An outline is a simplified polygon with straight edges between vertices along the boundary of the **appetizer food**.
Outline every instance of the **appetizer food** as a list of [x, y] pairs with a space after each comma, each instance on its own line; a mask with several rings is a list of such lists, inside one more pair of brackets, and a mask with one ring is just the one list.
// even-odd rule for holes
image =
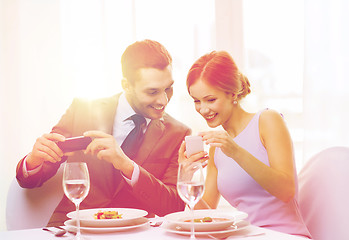
[[214, 220], [210, 217], [203, 217], [205, 218], [194, 219], [194, 222], [200, 222], [198, 223], [203, 222], [211, 222]]
[[[225, 221], [229, 221], [229, 219], [225, 218], [214, 218], [208, 217], [205, 217], [201, 218], [196, 218], [194, 219], [194, 223], [205, 223], [216, 222]], [[192, 220], [188, 219], [186, 220], [185, 221], [185, 222], [189, 222]]]
[[98, 211], [98, 212], [94, 214], [94, 218], [97, 219], [120, 219], [122, 218], [122, 214], [120, 214], [116, 211], [100, 211], [102, 210]]

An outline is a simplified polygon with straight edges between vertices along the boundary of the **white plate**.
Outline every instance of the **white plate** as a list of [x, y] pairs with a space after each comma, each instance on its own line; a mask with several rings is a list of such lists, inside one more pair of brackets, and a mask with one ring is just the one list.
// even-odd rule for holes
[[[247, 213], [235, 210], [233, 211], [224, 211], [213, 209], [207, 209], [209, 210], [203, 209], [205, 210], [194, 210], [194, 219], [202, 218], [206, 217], [226, 219], [222, 221], [204, 222], [194, 223], [194, 227], [195, 231], [201, 231], [205, 232], [210, 231], [216, 231], [225, 229], [231, 226], [235, 222], [247, 218]], [[190, 231], [191, 226], [191, 222], [186, 222], [186, 220], [190, 220], [192, 217], [190, 211], [183, 211], [181, 212], [177, 212], [166, 215], [165, 219], [168, 223], [172, 223], [184, 230]]]
[[[210, 235], [214, 235], [212, 236], [218, 235], [231, 233], [242, 230], [249, 226], [250, 225], [248, 221], [242, 220], [238, 220], [240, 221], [235, 222], [235, 224], [223, 230], [213, 231], [195, 231], [195, 235], [197, 236]], [[175, 224], [166, 222], [166, 223], [159, 226], [169, 232], [184, 235], [190, 235], [191, 233], [190, 231], [182, 229], [182, 228]]]
[[[112, 227], [87, 227], [81, 226], [80, 228], [82, 232], [101, 233], [115, 232], [119, 231], [123, 231], [141, 227], [144, 226], [149, 225], [149, 221], [147, 218], [143, 217], [138, 219], [133, 220], [133, 224], [128, 226]], [[68, 227], [68, 230], [76, 231], [76, 221], [71, 219], [64, 222], [64, 225]]]
[[[116, 227], [127, 226], [132, 225], [134, 220], [141, 218], [147, 215], [147, 211], [143, 210], [127, 208], [98, 208], [94, 209], [90, 209], [80, 210], [79, 213], [80, 222], [81, 226], [88, 227]], [[94, 214], [98, 212], [99, 211], [116, 211], [119, 213], [117, 214], [122, 214], [122, 218], [120, 219], [94, 219]], [[72, 219], [76, 219], [76, 211], [75, 211], [68, 213], [67, 216]]]

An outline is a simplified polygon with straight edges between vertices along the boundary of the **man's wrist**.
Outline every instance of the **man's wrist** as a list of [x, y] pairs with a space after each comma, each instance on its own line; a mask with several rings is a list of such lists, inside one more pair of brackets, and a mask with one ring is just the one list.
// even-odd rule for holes
[[40, 171], [42, 167], [42, 163], [34, 168], [29, 169], [28, 166], [27, 159], [28, 161], [28, 156], [24, 158], [23, 163], [23, 176], [27, 178], [28, 177], [35, 174]]
[[42, 162], [33, 160], [31, 154], [33, 153], [29, 153], [25, 159], [25, 166], [28, 171], [34, 170], [35, 169], [41, 166], [42, 164]]
[[140, 168], [136, 163], [132, 161], [133, 166], [133, 170], [132, 177], [130, 178], [126, 177], [123, 173], [122, 175], [126, 181], [129, 185], [134, 186], [138, 181], [140, 174]]
[[120, 170], [125, 177], [131, 179], [132, 177], [132, 176], [134, 169], [134, 162], [131, 160], [129, 159], [126, 161], [125, 162], [120, 169]]

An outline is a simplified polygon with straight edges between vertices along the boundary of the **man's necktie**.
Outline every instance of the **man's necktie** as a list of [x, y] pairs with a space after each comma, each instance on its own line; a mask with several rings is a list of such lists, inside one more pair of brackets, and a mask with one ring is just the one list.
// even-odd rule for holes
[[133, 120], [134, 124], [135, 124], [135, 128], [131, 131], [122, 144], [121, 147], [126, 155], [131, 159], [133, 159], [136, 155], [139, 149], [141, 143], [143, 139], [143, 127], [145, 126], [146, 122], [145, 118], [142, 116], [138, 114], [133, 114], [129, 119]]

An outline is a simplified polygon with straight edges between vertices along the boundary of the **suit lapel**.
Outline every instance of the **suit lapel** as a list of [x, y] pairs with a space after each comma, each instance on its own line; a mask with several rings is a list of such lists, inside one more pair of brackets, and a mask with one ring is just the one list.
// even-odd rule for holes
[[[115, 116], [120, 94], [119, 94], [109, 98], [103, 99], [97, 108], [94, 108], [94, 119], [96, 119], [96, 129], [100, 130], [104, 132], [113, 135], [113, 128]], [[132, 159], [140, 165], [147, 159], [151, 151], [155, 146], [159, 140], [162, 136], [165, 129], [164, 124], [162, 120], [156, 119], [158, 120], [152, 120], [149, 124], [145, 133], [143, 142], [135, 159]]]
[[120, 94], [119, 94], [112, 97], [103, 99], [98, 105], [95, 109], [94, 107], [94, 112], [93, 113], [96, 125], [95, 127], [96, 129], [112, 135], [113, 133], [113, 128], [116, 111], [118, 101]]
[[[113, 129], [116, 112], [117, 107], [120, 95], [120, 93], [110, 98], [106, 98], [101, 100], [94, 108], [94, 117], [96, 125], [95, 128], [108, 134], [113, 135]], [[105, 173], [109, 172], [112, 177], [108, 183], [105, 184], [110, 184], [110, 189], [115, 189], [111, 197], [115, 197], [116, 195], [124, 185], [125, 183], [120, 171], [114, 168], [114, 167], [111, 163], [103, 162]], [[110, 174], [105, 174], [108, 175]]]
[[[150, 153], [160, 139], [163, 134], [165, 127], [162, 121], [160, 120], [152, 120], [149, 124], [147, 129], [142, 143], [138, 153], [135, 159], [133, 159], [140, 167], [144, 161], [148, 158]], [[127, 183], [122, 179], [116, 190], [114, 194], [115, 198], [117, 194], [122, 188]]]
[[144, 139], [141, 146], [135, 159], [135, 162], [140, 165], [148, 158], [150, 153], [162, 136], [164, 131], [165, 127], [162, 121], [160, 120], [152, 120], [149, 124], [144, 136]]

